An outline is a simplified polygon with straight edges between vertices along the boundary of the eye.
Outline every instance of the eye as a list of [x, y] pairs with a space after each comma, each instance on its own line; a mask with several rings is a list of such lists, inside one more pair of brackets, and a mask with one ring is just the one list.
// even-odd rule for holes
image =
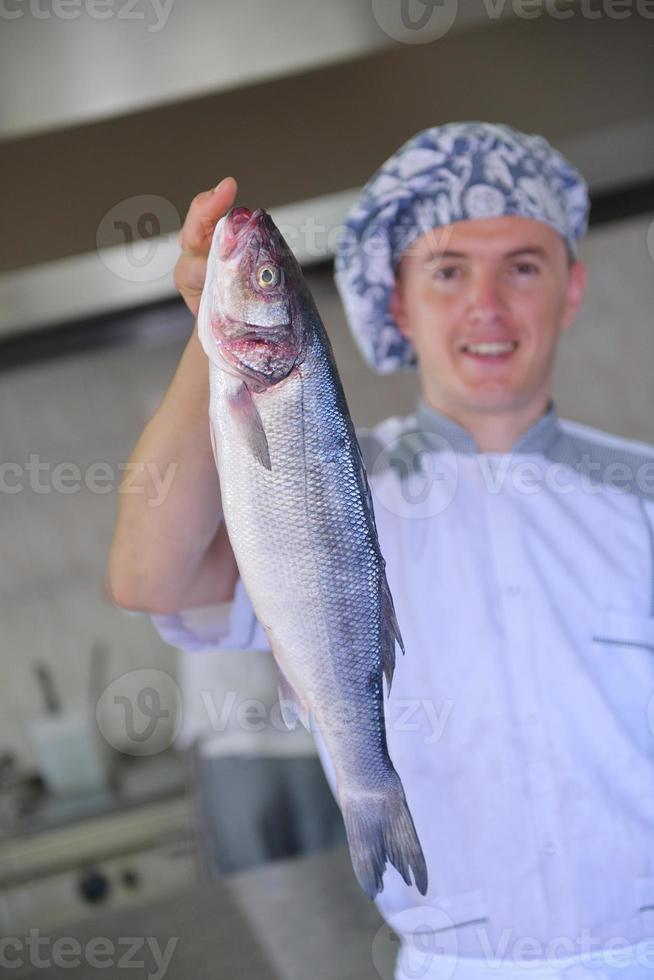
[[279, 284], [281, 276], [280, 271], [276, 266], [269, 264], [264, 264], [257, 269], [256, 275], [257, 281], [260, 287], [265, 288], [273, 287]]
[[454, 282], [462, 276], [462, 270], [456, 266], [451, 266], [437, 265], [432, 269], [431, 273], [433, 280], [442, 283], [449, 283]]

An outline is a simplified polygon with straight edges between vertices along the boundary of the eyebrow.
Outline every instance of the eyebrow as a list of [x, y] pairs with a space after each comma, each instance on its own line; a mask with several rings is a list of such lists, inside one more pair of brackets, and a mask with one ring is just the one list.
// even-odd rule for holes
[[[528, 245], [513, 250], [503, 255], [502, 258], [511, 258], [520, 255], [533, 255], [545, 259], [547, 258], [547, 253], [542, 247], [535, 245]], [[463, 259], [470, 258], [470, 254], [449, 250], [439, 251], [433, 249], [425, 258], [425, 262], [446, 259]]]

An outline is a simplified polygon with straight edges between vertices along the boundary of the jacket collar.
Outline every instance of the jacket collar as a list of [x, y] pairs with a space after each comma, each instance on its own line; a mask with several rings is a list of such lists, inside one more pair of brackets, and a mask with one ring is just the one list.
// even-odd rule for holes
[[[424, 399], [420, 397], [416, 411], [416, 420], [419, 428], [427, 434], [432, 433], [443, 439], [458, 453], [472, 455], [480, 453], [474, 438], [469, 431], [451, 418], [437, 411], [427, 404]], [[510, 453], [543, 453], [559, 433], [558, 415], [553, 401], [551, 399], [545, 413], [522, 434], [511, 448]]]

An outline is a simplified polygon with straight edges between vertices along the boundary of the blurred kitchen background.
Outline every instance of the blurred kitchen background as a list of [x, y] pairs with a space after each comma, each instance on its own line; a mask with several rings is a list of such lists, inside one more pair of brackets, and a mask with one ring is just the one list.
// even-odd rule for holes
[[[183, 733], [212, 725], [210, 718], [186, 719], [178, 653], [161, 640], [147, 617], [115, 609], [105, 592], [104, 577], [122, 466], [171, 378], [193, 322], [171, 283], [179, 228], [192, 197], [230, 173], [240, 181], [239, 204], [270, 208], [302, 261], [333, 343], [355, 422], [361, 427], [411, 410], [417, 393], [413, 374], [381, 379], [369, 372], [349, 336], [331, 278], [334, 235], [358, 189], [394, 148], [421, 128], [452, 120], [485, 119], [544, 134], [587, 176], [593, 200], [590, 234], [580, 249], [591, 279], [583, 315], [563, 342], [555, 387], [559, 414], [638, 440], [654, 442], [654, 7], [650, 2], [468, 3], [380, 0], [173, 0], [162, 2], [15, 0], [0, 11], [0, 164], [3, 232], [0, 243], [0, 937], [60, 929], [78, 919], [115, 915], [187, 894], [206, 876], [202, 834]], [[237, 875], [230, 897], [248, 909], [250, 939], [277, 976], [305, 976], [282, 940], [272, 908], [286, 886], [273, 867], [265, 879]], [[330, 977], [385, 975], [369, 949], [381, 922], [347, 877], [357, 915], [334, 932]], [[325, 877], [323, 892], [343, 898], [342, 886]], [[272, 893], [261, 911], [252, 895]], [[354, 954], [367, 957], [365, 966], [352, 967]]]

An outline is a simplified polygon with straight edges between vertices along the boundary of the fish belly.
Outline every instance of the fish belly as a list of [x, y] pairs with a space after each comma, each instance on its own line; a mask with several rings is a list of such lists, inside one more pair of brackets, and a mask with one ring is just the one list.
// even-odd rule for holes
[[[218, 407], [216, 441], [219, 448], [219, 471], [225, 519], [241, 575], [258, 617], [270, 638], [275, 657], [286, 680], [310, 706], [315, 721], [323, 725], [357, 708], [360, 734], [371, 728], [379, 743], [379, 710], [369, 686], [371, 673], [382, 677], [375, 662], [374, 634], [378, 628], [379, 612], [375, 591], [365, 579], [366, 570], [360, 558], [365, 543], [338, 516], [338, 499], [342, 492], [336, 481], [331, 487], [314, 433], [320, 420], [307, 417], [307, 399], [301, 378], [291, 377], [271, 390], [256, 396], [256, 403], [268, 441], [272, 468], [268, 471], [251, 453], [242, 431], [230, 416], [229, 404], [231, 379], [223, 378], [222, 405]], [[343, 766], [348, 764], [350, 781], [357, 776], [357, 745], [348, 745], [341, 751], [340, 740], [331, 739], [334, 762], [343, 777]], [[378, 767], [383, 764], [383, 745], [379, 745]], [[341, 511], [348, 517], [348, 502], [342, 502]]]

